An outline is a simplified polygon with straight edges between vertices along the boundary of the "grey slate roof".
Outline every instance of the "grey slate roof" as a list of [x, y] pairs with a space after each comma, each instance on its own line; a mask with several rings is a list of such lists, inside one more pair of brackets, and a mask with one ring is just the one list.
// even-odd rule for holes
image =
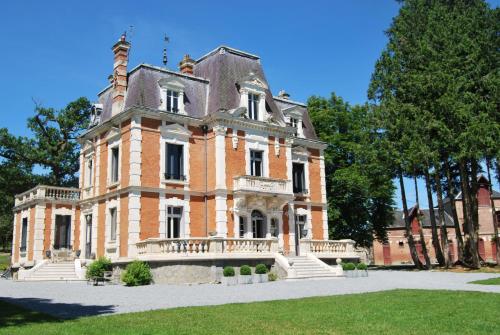
[[[389, 228], [398, 229], [405, 228], [405, 222], [403, 212], [402, 210], [395, 210], [394, 212], [393, 221]], [[423, 215], [422, 219], [421, 217], [423, 228], [430, 228], [431, 226], [430, 217], [430, 213], [429, 209], [419, 209]], [[450, 215], [445, 212], [445, 225], [448, 227], [454, 227], [453, 221]], [[436, 223], [439, 227], [439, 217], [437, 209], [435, 209], [434, 212], [436, 219]], [[410, 215], [411, 217], [411, 212]]]
[[[188, 116], [200, 118], [223, 109], [228, 110], [236, 108], [240, 105], [240, 96], [237, 85], [239, 81], [253, 72], [259, 79], [269, 87], [259, 57], [227, 47], [221, 46], [210, 52], [196, 61], [194, 68], [194, 75], [187, 75], [146, 64], [142, 64], [131, 70], [128, 75], [128, 86], [125, 101], [125, 109], [135, 106], [142, 106], [157, 110], [160, 105], [160, 89], [158, 83], [159, 79], [175, 76], [177, 81], [183, 82], [185, 89], [185, 110]], [[266, 111], [271, 114], [274, 120], [284, 121], [283, 109], [296, 105], [307, 110], [305, 106], [299, 103], [274, 98], [271, 91], [266, 89]], [[101, 123], [111, 118], [112, 90], [110, 85], [99, 94], [98, 103], [103, 104], [103, 111], [101, 117]], [[317, 139], [308, 115], [306, 111], [303, 121], [305, 137], [309, 139]]]

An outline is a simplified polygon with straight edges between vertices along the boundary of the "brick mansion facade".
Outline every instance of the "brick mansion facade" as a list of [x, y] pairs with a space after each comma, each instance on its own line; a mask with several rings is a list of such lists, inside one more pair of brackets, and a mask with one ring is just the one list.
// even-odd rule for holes
[[152, 260], [197, 259], [259, 259], [314, 254], [324, 257], [354, 256], [352, 241], [328, 241], [328, 228], [323, 151], [326, 145], [317, 138], [305, 105], [291, 100], [285, 92], [273, 97], [265, 77], [259, 57], [223, 45], [194, 61], [187, 54], [179, 64], [179, 71], [143, 64], [128, 71], [129, 42], [123, 37], [113, 46], [114, 66], [109, 86], [98, 94], [98, 102], [93, 105], [90, 128], [81, 136], [79, 189], [40, 186], [16, 196], [12, 261], [15, 267], [27, 269], [62, 254], [82, 261], [105, 256], [118, 263], [137, 259]]

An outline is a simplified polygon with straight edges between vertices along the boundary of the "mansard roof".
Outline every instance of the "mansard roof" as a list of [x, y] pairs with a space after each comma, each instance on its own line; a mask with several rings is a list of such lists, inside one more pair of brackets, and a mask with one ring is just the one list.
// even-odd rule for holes
[[[124, 110], [137, 106], [146, 107], [152, 109], [158, 109], [161, 104], [159, 80], [174, 80], [184, 86], [185, 106], [185, 111], [188, 116], [202, 118], [220, 110], [229, 110], [239, 107], [240, 103], [239, 83], [249, 78], [254, 78], [266, 86], [266, 111], [273, 120], [284, 124], [285, 120], [283, 109], [296, 106], [304, 110], [303, 125], [305, 138], [316, 140], [317, 138], [307, 112], [306, 105], [296, 102], [273, 97], [258, 56], [225, 46], [220, 46], [198, 59], [195, 64], [193, 76], [146, 64], [142, 64], [131, 70], [128, 74], [128, 86], [125, 101]], [[109, 86], [98, 94], [98, 102], [104, 106], [100, 120], [101, 124], [111, 118], [113, 88]]]

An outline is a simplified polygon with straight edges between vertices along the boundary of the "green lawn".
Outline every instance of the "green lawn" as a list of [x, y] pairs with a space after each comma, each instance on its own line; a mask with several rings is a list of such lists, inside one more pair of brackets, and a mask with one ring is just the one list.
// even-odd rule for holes
[[492, 278], [481, 280], [473, 281], [469, 283], [473, 284], [490, 285], [500, 285], [500, 277], [495, 277], [497, 278]]
[[8, 268], [10, 264], [10, 254], [6, 253], [0, 253], [0, 271], [1, 271]]
[[500, 334], [500, 323], [497, 318], [500, 307], [500, 296], [494, 293], [410, 290], [396, 290], [386, 292], [253, 303], [215, 306], [180, 308], [165, 310], [97, 317], [91, 317], [62, 321], [40, 313], [32, 312], [0, 301], [0, 334], [160, 334], [300, 334], [441, 334]]

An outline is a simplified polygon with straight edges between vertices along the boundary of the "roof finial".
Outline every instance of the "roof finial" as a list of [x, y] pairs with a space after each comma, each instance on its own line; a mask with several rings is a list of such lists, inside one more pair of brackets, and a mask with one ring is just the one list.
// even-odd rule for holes
[[165, 44], [163, 51], [163, 63], [165, 67], [166, 67], [168, 59], [167, 57], [167, 53], [166, 46], [169, 42], [169, 38], [165, 33], [164, 38], [164, 46]]

